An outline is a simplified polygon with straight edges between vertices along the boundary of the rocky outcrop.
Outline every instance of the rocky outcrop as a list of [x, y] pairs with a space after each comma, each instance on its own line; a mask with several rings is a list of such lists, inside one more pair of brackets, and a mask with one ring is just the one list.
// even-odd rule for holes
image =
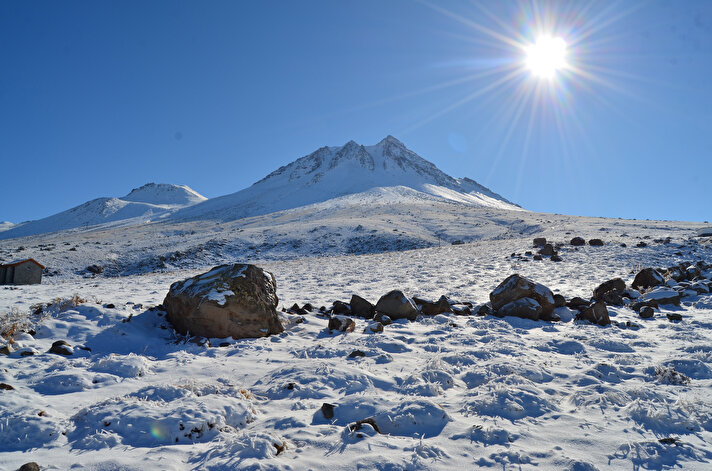
[[257, 338], [279, 333], [284, 330], [276, 311], [278, 300], [276, 293], [276, 282], [273, 275], [254, 265], [247, 264], [220, 265], [203, 274], [181, 281], [173, 283], [163, 303], [167, 313], [167, 318], [179, 333], [207, 337]]

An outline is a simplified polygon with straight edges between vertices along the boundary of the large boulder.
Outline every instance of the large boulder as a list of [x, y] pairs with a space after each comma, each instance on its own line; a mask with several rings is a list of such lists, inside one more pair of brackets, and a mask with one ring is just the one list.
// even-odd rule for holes
[[357, 295], [353, 294], [350, 302], [351, 314], [358, 317], [362, 317], [368, 319], [372, 319], [375, 314], [375, 309], [374, 305], [367, 300]]
[[167, 313], [167, 318], [179, 333], [207, 337], [257, 338], [279, 333], [284, 330], [276, 310], [278, 299], [276, 292], [276, 282], [273, 275], [254, 265], [248, 264], [220, 265], [203, 274], [181, 281], [173, 283], [163, 303]]
[[649, 306], [656, 307], [669, 304], [676, 305], [680, 305], [680, 294], [676, 291], [667, 287], [658, 287], [646, 293], [642, 297], [642, 303]]
[[536, 300], [526, 297], [521, 298], [506, 304], [499, 309], [498, 310], [496, 315], [500, 317], [509, 316], [513, 316], [528, 319], [535, 320], [539, 319], [542, 311], [542, 307]]
[[594, 288], [593, 296], [595, 300], [600, 301], [604, 300], [604, 296], [608, 293], [614, 292], [615, 294], [622, 295], [626, 288], [625, 282], [620, 278], [616, 278], [605, 282], [600, 285], [595, 289]]
[[394, 320], [401, 319], [415, 320], [417, 317], [419, 312], [413, 300], [409, 298], [400, 290], [393, 290], [381, 297], [375, 307], [376, 311], [386, 315]]
[[448, 299], [444, 295], [439, 298], [438, 302], [427, 301], [429, 300], [419, 299], [414, 297], [413, 300], [417, 306], [419, 306], [421, 313], [425, 315], [435, 315], [445, 313], [452, 313], [453, 310]]
[[632, 288], [639, 290], [644, 290], [648, 289], [652, 287], [663, 285], [665, 281], [662, 275], [656, 270], [652, 268], [645, 268], [636, 275], [632, 284]]
[[[555, 301], [552, 292], [545, 286], [523, 277], [517, 274], [513, 274], [506, 279], [490, 293], [490, 300], [493, 308], [497, 313], [503, 306], [523, 298], [530, 298], [537, 302], [541, 308], [537, 319], [550, 319], [555, 306]], [[519, 312], [509, 310], [507, 312]], [[528, 314], [526, 318], [532, 318]]]

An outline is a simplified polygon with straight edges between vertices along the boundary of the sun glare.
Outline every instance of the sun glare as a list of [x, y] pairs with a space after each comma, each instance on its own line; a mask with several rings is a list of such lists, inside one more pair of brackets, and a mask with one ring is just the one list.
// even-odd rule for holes
[[560, 37], [542, 36], [533, 44], [526, 48], [526, 64], [529, 70], [537, 77], [547, 79], [551, 79], [555, 77], [558, 71], [566, 67], [566, 52], [567, 46], [565, 41]]

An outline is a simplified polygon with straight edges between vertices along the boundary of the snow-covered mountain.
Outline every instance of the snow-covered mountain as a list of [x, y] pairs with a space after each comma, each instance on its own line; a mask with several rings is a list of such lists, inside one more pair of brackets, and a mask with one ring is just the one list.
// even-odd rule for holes
[[[371, 194], [380, 192], [392, 196], [392, 187], [406, 187], [416, 191], [417, 196], [429, 197], [471, 205], [517, 210], [521, 208], [469, 178], [456, 179], [443, 172], [433, 164], [408, 149], [394, 137], [388, 136], [376, 145], [364, 146], [352, 141], [340, 147], [323, 147], [308, 155], [278, 169], [246, 189], [183, 209], [172, 215], [171, 219], [210, 219], [231, 220], [270, 213], [326, 201], [344, 196], [367, 192]], [[405, 199], [413, 198], [412, 192], [407, 192]]]
[[8, 230], [15, 226], [14, 225], [14, 224], [8, 221], [4, 221], [0, 222], [0, 232]]
[[141, 187], [135, 189], [122, 198], [106, 197], [96, 198], [78, 206], [42, 219], [20, 223], [0, 232], [0, 239], [5, 239], [92, 226], [100, 224], [112, 223], [116, 225], [133, 224], [141, 223], [164, 218], [177, 210], [206, 200], [207, 199], [187, 186], [181, 185], [149, 183]]

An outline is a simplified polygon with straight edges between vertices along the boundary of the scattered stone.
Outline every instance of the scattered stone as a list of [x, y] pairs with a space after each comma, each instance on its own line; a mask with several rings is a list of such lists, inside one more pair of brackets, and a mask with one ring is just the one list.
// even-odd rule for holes
[[669, 304], [678, 305], [680, 304], [680, 294], [676, 291], [667, 287], [658, 287], [646, 293], [642, 297], [642, 302], [646, 305], [658, 308], [661, 305]]
[[340, 315], [350, 315], [351, 313], [351, 309], [349, 305], [341, 301], [336, 300], [333, 304], [331, 310], [333, 314]]
[[452, 308], [448, 299], [444, 295], [439, 298], [438, 302], [433, 302], [413, 297], [413, 300], [420, 308], [421, 313], [425, 315], [435, 315], [443, 313], [449, 313], [453, 312]]
[[392, 320], [388, 315], [378, 312], [374, 315], [373, 320], [381, 323], [382, 325], [387, 326], [391, 324], [392, 324]]
[[605, 282], [594, 289], [593, 294], [593, 298], [598, 301], [604, 300], [604, 296], [608, 293], [614, 293], [620, 296], [626, 288], [625, 282], [620, 278], [616, 278]]
[[321, 407], [321, 411], [325, 419], [329, 420], [333, 419], [334, 415], [334, 413], [335, 405], [327, 403], [323, 403]]
[[409, 298], [400, 290], [393, 290], [381, 297], [375, 307], [376, 311], [388, 315], [392, 320], [401, 319], [415, 320], [418, 316], [419, 312], [413, 300]]
[[[499, 315], [499, 309], [506, 305], [523, 298], [529, 298], [535, 301], [542, 308], [536, 318], [549, 319], [554, 309], [554, 302], [553, 293], [545, 286], [534, 282], [517, 274], [513, 274], [507, 278], [496, 288], [490, 294], [490, 299], [492, 307]], [[529, 316], [535, 307], [526, 301], [525, 302], [508, 308], [508, 312], [520, 312]]]
[[54, 342], [49, 350], [49, 353], [58, 354], [60, 355], [69, 356], [73, 354], [70, 344], [63, 340], [59, 340]]
[[536, 254], [533, 256], [533, 260], [538, 261], [544, 260], [543, 259], [543, 258], [540, 254]]
[[348, 356], [350, 358], [366, 357], [366, 353], [360, 350], [353, 350]]
[[533, 243], [535, 247], [542, 247], [546, 245], [547, 245], [547, 239], [543, 237], [538, 237], [540, 238], [534, 238]]
[[601, 301], [597, 301], [587, 308], [585, 309], [579, 314], [578, 319], [586, 320], [592, 323], [597, 324], [603, 326], [607, 325], [611, 323], [607, 308], [605, 303]]
[[314, 310], [314, 306], [309, 303], [307, 303], [302, 306], [302, 309], [308, 312], [312, 312]]
[[485, 303], [481, 305], [480, 305], [473, 309], [474, 313], [479, 316], [494, 315], [494, 311], [491, 305], [491, 303]]
[[654, 310], [652, 307], [648, 306], [644, 306], [640, 309], [639, 316], [642, 318], [646, 319], [654, 317]]
[[6, 383], [0, 383], [0, 390], [14, 390], [14, 387]]
[[276, 310], [278, 304], [275, 276], [252, 264], [234, 264], [218, 266], [203, 274], [181, 281], [173, 283], [163, 303], [167, 313], [166, 317], [179, 333], [211, 338], [256, 338], [284, 332]]
[[641, 248], [647, 247], [648, 245], [648, 244], [642, 241], [638, 243], [637, 242], [636, 247]]
[[8, 344], [1, 347], [0, 348], [0, 354], [4, 355], [8, 355], [12, 353], [14, 351], [13, 347], [9, 344]]
[[334, 331], [344, 332], [346, 333], [353, 332], [355, 328], [355, 322], [352, 318], [342, 315], [333, 315], [329, 320], [328, 325], [328, 329]]
[[662, 444], [677, 444], [679, 441], [679, 439], [672, 437], [667, 437], [657, 440]]
[[300, 307], [299, 306], [299, 305], [295, 303], [286, 311], [299, 315], [304, 315], [308, 314], [308, 311]]
[[571, 239], [570, 244], [573, 246], [584, 246], [586, 242], [585, 241], [582, 237], [575, 237]]
[[537, 253], [543, 256], [552, 256], [555, 252], [554, 253], [554, 248], [552, 244], [545, 244]]
[[351, 432], [356, 431], [361, 429], [364, 424], [370, 425], [377, 433], [381, 433], [379, 428], [377, 424], [373, 418], [368, 418], [366, 419], [360, 420], [352, 424], [349, 424], [348, 427]]
[[375, 306], [371, 303], [365, 299], [359, 296], [354, 294], [351, 298], [350, 306], [352, 315], [368, 319], [372, 319], [375, 314]]
[[662, 275], [656, 270], [652, 268], [645, 268], [636, 275], [632, 284], [632, 288], [640, 290], [644, 290], [648, 289], [652, 287], [663, 285], [665, 281]]
[[673, 322], [682, 321], [683, 319], [682, 315], [678, 313], [667, 313], [666, 315], [669, 321]]
[[567, 303], [565, 298], [563, 295], [559, 294], [555, 294], [553, 295], [554, 301], [554, 307], [557, 308], [561, 307], [565, 307]]
[[364, 330], [364, 333], [379, 333], [383, 332], [384, 328], [383, 324], [379, 322], [374, 321], [369, 323]]
[[604, 244], [604, 242], [600, 239], [590, 239], [588, 243], [589, 243], [590, 246], [603, 246]]
[[103, 267], [102, 267], [98, 265], [91, 265], [87, 267], [86, 270], [87, 271], [94, 274], [99, 274], [103, 272]]
[[110, 309], [114, 309], [115, 307], [116, 306], [112, 303], [108, 303], [104, 305], [105, 308]]
[[556, 253], [555, 253], [551, 256], [550, 260], [554, 262], [560, 262], [564, 260]]

